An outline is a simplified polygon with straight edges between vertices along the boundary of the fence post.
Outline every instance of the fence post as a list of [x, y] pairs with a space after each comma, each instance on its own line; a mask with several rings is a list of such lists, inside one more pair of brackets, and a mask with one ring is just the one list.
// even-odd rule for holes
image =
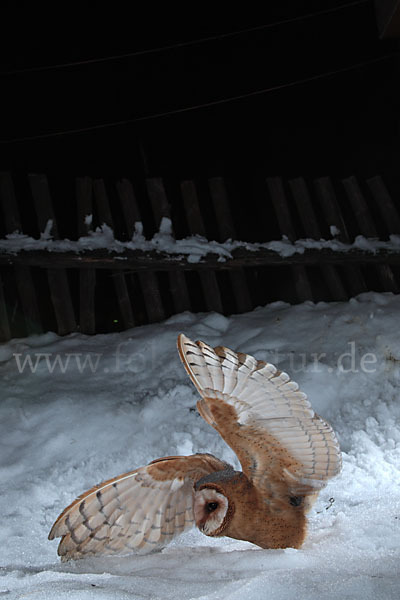
[[[289, 185], [298, 208], [298, 210], [306, 235], [317, 240], [321, 240], [321, 233], [305, 182], [303, 178], [298, 178], [289, 181]], [[341, 279], [335, 266], [331, 265], [325, 265], [321, 270], [323, 277], [334, 300], [342, 301], [347, 299], [348, 297], [342, 283]]]
[[[275, 210], [282, 235], [286, 235], [290, 241], [295, 242], [296, 236], [289, 207], [283, 187], [282, 180], [278, 177], [272, 178], [267, 178], [267, 184], [272, 202]], [[313, 300], [313, 296], [311, 287], [307, 273], [306, 268], [302, 266], [293, 266], [291, 268], [294, 279], [295, 287], [299, 301]]]
[[[217, 220], [217, 225], [219, 233], [220, 239], [223, 242], [230, 238], [234, 240], [237, 239], [237, 234], [228, 199], [225, 183], [222, 177], [214, 177], [209, 179], [209, 188]], [[229, 275], [237, 308], [239, 312], [249, 312], [253, 307], [253, 303], [251, 298], [245, 270], [230, 271]]]
[[[19, 299], [24, 316], [26, 331], [27, 335], [43, 332], [35, 287], [33, 281], [31, 268], [20, 265], [15, 265], [14, 270]], [[10, 173], [0, 173], [0, 193], [5, 220], [6, 230], [8, 234], [18, 231], [22, 232], [21, 222], [13, 182]]]
[[[352, 176], [342, 180], [342, 182], [350, 202], [362, 235], [366, 237], [378, 238], [378, 234], [367, 204], [357, 181], [356, 177]], [[399, 292], [393, 271], [389, 265], [378, 265], [376, 268], [385, 291]]]
[[[124, 273], [118, 270], [112, 270], [112, 278], [122, 319], [125, 328], [128, 329], [134, 326], [135, 323], [130, 299]], [[114, 225], [107, 193], [103, 179], [98, 179], [93, 181], [93, 190], [96, 203], [98, 217], [101, 225], [105, 224], [114, 231]]]
[[[187, 221], [190, 233], [202, 236], [207, 239], [207, 235], [200, 209], [195, 185], [193, 181], [181, 181], [181, 192]], [[214, 311], [223, 314], [223, 307], [220, 289], [218, 284], [217, 275], [214, 271], [209, 270], [207, 271], [201, 271], [199, 275], [206, 307], [210, 311]]]
[[[151, 204], [157, 231], [159, 228], [163, 217], [170, 218], [172, 223], [170, 207], [167, 198], [163, 182], [161, 178], [146, 178], [146, 185], [147, 191]], [[184, 272], [168, 272], [170, 290], [176, 312], [179, 313], [191, 309], [189, 294]]]
[[[60, 268], [49, 268], [47, 272], [50, 290], [51, 298], [55, 313], [57, 322], [58, 334], [64, 335], [73, 331], [77, 328], [66, 269]], [[58, 231], [56, 219], [53, 209], [47, 178], [44, 174], [29, 174], [29, 181], [36, 211], [39, 230], [43, 233], [49, 220], [52, 219], [52, 233], [54, 238], [58, 238]]]
[[[314, 181], [314, 185], [317, 196], [322, 208], [328, 227], [335, 226], [338, 231], [337, 239], [344, 243], [350, 243], [350, 238], [348, 234], [346, 224], [342, 215], [333, 186], [329, 177], [323, 177]], [[364, 277], [360, 268], [356, 266], [347, 265], [343, 265], [344, 272], [346, 277], [346, 282], [350, 291], [351, 296], [355, 296], [363, 292], [367, 292], [367, 286]]]
[[[144, 299], [147, 316], [150, 323], [165, 320], [165, 313], [157, 275], [154, 271], [139, 271], [138, 276], [140, 286]], [[135, 223], [141, 222], [141, 215], [131, 182], [126, 179], [121, 179], [116, 185], [122, 208], [126, 226], [129, 238], [131, 239], [135, 231]]]

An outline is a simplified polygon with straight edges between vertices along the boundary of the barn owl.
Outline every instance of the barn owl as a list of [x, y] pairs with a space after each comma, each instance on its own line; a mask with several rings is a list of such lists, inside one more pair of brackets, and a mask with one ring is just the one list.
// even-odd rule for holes
[[301, 547], [306, 533], [306, 514], [321, 489], [341, 469], [341, 454], [337, 440], [330, 425], [314, 413], [305, 395], [289, 377], [271, 364], [221, 346], [213, 348], [201, 341], [194, 342], [182, 334], [178, 338], [179, 355], [188, 374], [200, 395], [197, 405], [199, 413], [221, 436], [237, 455], [243, 471], [237, 471], [227, 463], [209, 454], [165, 457], [97, 485], [77, 498], [56, 520], [48, 538], [62, 537], [57, 551], [63, 560], [80, 558], [86, 555], [124, 553], [135, 551], [147, 552], [161, 548], [178, 535], [195, 525], [207, 536], [225, 536], [254, 543], [262, 548]]

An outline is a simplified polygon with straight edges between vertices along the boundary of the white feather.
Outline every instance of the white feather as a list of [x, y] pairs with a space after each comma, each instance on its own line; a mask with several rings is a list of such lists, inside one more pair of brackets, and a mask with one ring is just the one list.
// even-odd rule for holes
[[[202, 342], [194, 343], [182, 334], [179, 339], [179, 344], [182, 358], [187, 367], [186, 353], [188, 348], [192, 353], [197, 346], [196, 356], [204, 354], [203, 360], [198, 356], [197, 361], [202, 366], [198, 376], [192, 371], [191, 376], [200, 394], [207, 404], [207, 398], [218, 399], [234, 408], [236, 412], [238, 424], [251, 426], [253, 432], [267, 433], [273, 436], [303, 468], [302, 472], [295, 473], [295, 477], [301, 481], [303, 471], [309, 484], [313, 480], [327, 479], [338, 473], [341, 467], [341, 458], [338, 444], [332, 428], [315, 414], [306, 395], [300, 391], [297, 382], [291, 381], [287, 372], [279, 372], [274, 365], [260, 361], [249, 355], [234, 352], [226, 348], [219, 347], [214, 350]], [[218, 377], [218, 368], [223, 376]], [[210, 388], [210, 380], [214, 384]]]

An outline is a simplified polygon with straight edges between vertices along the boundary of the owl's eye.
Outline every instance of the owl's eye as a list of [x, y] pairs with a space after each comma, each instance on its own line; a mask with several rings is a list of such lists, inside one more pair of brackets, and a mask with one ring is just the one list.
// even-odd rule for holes
[[290, 497], [289, 499], [289, 503], [293, 506], [300, 506], [304, 498], [296, 496], [294, 497]]
[[215, 511], [218, 507], [218, 503], [216, 502], [209, 502], [208, 504], [207, 502], [206, 508], [207, 512], [211, 513], [211, 512]]

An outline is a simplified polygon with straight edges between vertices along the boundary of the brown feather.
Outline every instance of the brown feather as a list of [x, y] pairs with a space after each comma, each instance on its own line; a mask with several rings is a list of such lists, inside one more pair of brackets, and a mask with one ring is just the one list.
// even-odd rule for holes
[[59, 515], [49, 534], [49, 540], [61, 536], [58, 552], [64, 559], [77, 558], [86, 554], [102, 553], [129, 552], [133, 550], [150, 551], [164, 544], [193, 525], [192, 500], [193, 486], [196, 481], [205, 475], [226, 468], [226, 464], [209, 454], [198, 454], [186, 457], [167, 457], [156, 460], [148, 465], [108, 480], [92, 488], [80, 496]]

